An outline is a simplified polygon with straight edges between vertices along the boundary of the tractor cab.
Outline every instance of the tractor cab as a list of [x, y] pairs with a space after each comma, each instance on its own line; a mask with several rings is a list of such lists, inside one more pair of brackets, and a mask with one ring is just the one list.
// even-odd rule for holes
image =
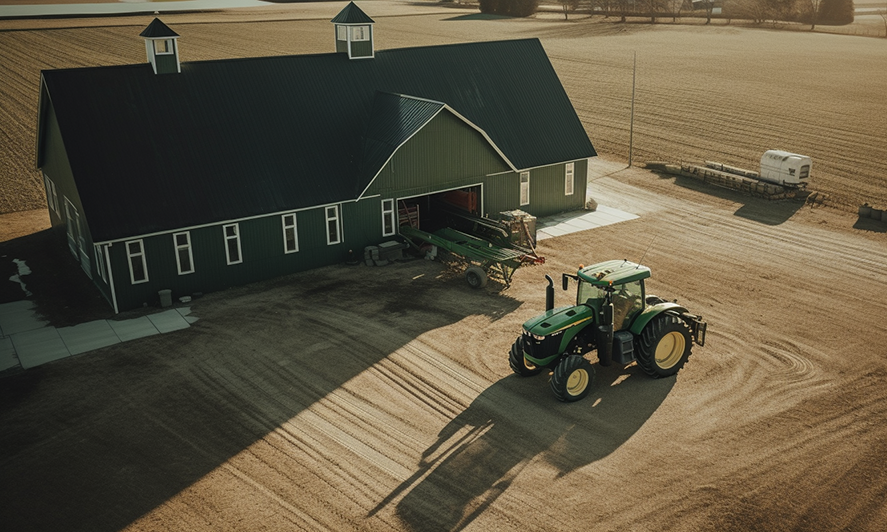
[[645, 294], [644, 279], [649, 278], [651, 273], [649, 268], [632, 262], [615, 260], [581, 268], [575, 277], [564, 273], [564, 289], [567, 288], [569, 278], [576, 278], [579, 282], [576, 305], [589, 305], [600, 313], [605, 304], [613, 303], [613, 330], [618, 331], [628, 329], [636, 317], [641, 314], [645, 306]]

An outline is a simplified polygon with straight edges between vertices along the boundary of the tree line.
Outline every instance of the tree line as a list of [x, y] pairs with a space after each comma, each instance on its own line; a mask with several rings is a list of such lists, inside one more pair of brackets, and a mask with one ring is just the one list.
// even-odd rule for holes
[[[853, 0], [647, 0], [553, 0], [562, 6], [565, 18], [571, 13], [580, 12], [620, 17], [623, 22], [629, 17], [650, 17], [653, 23], [658, 18], [675, 18], [685, 15], [704, 16], [708, 23], [714, 15], [726, 19], [749, 20], [758, 23], [769, 21], [802, 22], [810, 24], [812, 30], [817, 24], [830, 25], [840, 25], [852, 23], [854, 15]], [[481, 13], [521, 17], [530, 16], [537, 11], [540, 0], [479, 0]]]

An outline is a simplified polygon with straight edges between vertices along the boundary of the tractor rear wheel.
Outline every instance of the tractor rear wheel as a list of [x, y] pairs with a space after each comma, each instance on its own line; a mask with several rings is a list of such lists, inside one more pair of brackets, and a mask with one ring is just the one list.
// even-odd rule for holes
[[663, 313], [654, 318], [643, 330], [636, 340], [636, 356], [638, 364], [644, 372], [654, 378], [666, 377], [676, 374], [685, 364], [691, 354], [692, 340], [689, 328], [683, 320], [673, 315]]
[[565, 402], [577, 401], [587, 396], [591, 389], [594, 380], [595, 372], [593, 367], [589, 361], [580, 355], [570, 355], [563, 358], [553, 371], [550, 382], [551, 388], [556, 398]]
[[521, 336], [514, 343], [509, 354], [509, 365], [514, 372], [519, 375], [525, 377], [536, 375], [544, 369], [537, 366], [525, 358]]
[[476, 266], [472, 266], [466, 269], [465, 274], [468, 284], [473, 288], [478, 289], [484, 287], [487, 283], [488, 277], [483, 268]]

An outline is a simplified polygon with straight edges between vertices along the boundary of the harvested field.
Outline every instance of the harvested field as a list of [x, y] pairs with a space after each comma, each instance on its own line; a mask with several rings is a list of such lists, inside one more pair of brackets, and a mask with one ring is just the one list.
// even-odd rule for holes
[[[540, 242], [546, 264], [517, 270], [512, 287], [473, 291], [441, 264], [418, 260], [377, 268], [336, 266], [204, 296], [190, 305], [198, 320], [189, 330], [127, 342], [0, 379], [0, 529], [37, 531], [398, 530], [810, 531], [881, 532], [887, 523], [887, 327], [887, 223], [859, 219], [849, 211], [868, 197], [887, 205], [883, 89], [887, 84], [887, 49], [879, 39], [722, 27], [698, 28], [542, 20], [481, 20], [464, 12], [396, 17], [379, 16], [370, 8], [381, 48], [539, 35], [602, 157], [592, 160], [590, 192], [601, 204], [638, 214], [639, 219]], [[575, 405], [555, 402], [544, 376], [522, 379], [511, 374], [506, 355], [522, 323], [544, 308], [544, 274], [556, 275], [599, 259], [641, 259], [653, 269], [649, 291], [680, 302], [707, 318], [710, 336], [675, 379], [650, 380], [636, 366], [600, 368], [592, 395]], [[42, 207], [42, 181], [31, 168], [38, 69], [141, 61], [144, 48], [137, 36], [150, 17], [125, 17], [105, 26], [0, 32], [0, 106], [5, 141], [1, 146], [5, 210]], [[814, 188], [834, 195], [837, 207], [808, 205], [799, 200], [770, 201], [626, 166], [632, 52], [639, 53], [634, 159], [715, 159], [738, 166], [752, 166], [765, 148], [782, 147], [814, 157]], [[327, 51], [333, 37], [329, 22], [341, 4], [304, 6], [323, 20], [242, 22], [231, 20], [303, 8], [163, 16], [179, 32], [184, 60]], [[25, 260], [33, 272], [28, 282], [41, 313], [57, 325], [111, 316], [109, 308], [80, 300], [89, 283], [76, 266], [64, 269], [48, 249], [45, 210], [0, 215], [0, 272], [8, 272], [13, 258]], [[419, 10], [405, 4], [378, 2], [389, 14]], [[0, 289], [0, 302], [23, 296], [15, 285]], [[571, 298], [558, 290], [559, 306]]]
[[[887, 50], [883, 40], [805, 32], [742, 28], [721, 25], [617, 24], [595, 17], [566, 22], [548, 14], [537, 20], [482, 20], [474, 11], [436, 8], [431, 15], [391, 16], [395, 14], [423, 13], [424, 8], [390, 2], [374, 2], [378, 48], [391, 48], [482, 40], [540, 37], [596, 148], [603, 154], [627, 159], [633, 53], [637, 53], [637, 88], [633, 160], [713, 160], [754, 169], [766, 149], [777, 148], [809, 155], [814, 159], [813, 188], [830, 196], [835, 204], [852, 210], [865, 201], [887, 204], [887, 107], [882, 100], [887, 81]], [[39, 208], [44, 205], [43, 181], [33, 168], [39, 69], [144, 62], [144, 48], [138, 34], [150, 20], [150, 16], [87, 19], [82, 25], [109, 24], [103, 27], [78, 27], [81, 19], [51, 19], [44, 23], [75, 27], [0, 32], [0, 120], [3, 126], [0, 150], [0, 213]], [[331, 31], [329, 21], [339, 7], [332, 4], [282, 5], [217, 13], [166, 14], [163, 19], [180, 33], [183, 61], [252, 56], [325, 52], [330, 50]], [[7, 21], [0, 28], [31, 23]], [[272, 19], [265, 22], [247, 22], [254, 17]], [[311, 20], [273, 20], [303, 16]]]

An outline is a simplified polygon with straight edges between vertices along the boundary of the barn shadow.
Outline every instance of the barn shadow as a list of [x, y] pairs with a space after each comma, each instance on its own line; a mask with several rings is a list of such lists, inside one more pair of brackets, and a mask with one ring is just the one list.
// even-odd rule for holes
[[[369, 515], [375, 514], [390, 504], [395, 504], [395, 513], [409, 530], [459, 531], [468, 526], [501, 496], [530, 462], [541, 458], [556, 469], [558, 478], [611, 454], [633, 435], [657, 409], [673, 387], [676, 378], [651, 380], [636, 367], [611, 366], [605, 369], [596, 364], [597, 376], [592, 393], [580, 402], [567, 404], [559, 402], [551, 395], [545, 375], [527, 378], [512, 375], [498, 381], [477, 397], [468, 407], [441, 430], [435, 443], [426, 449], [413, 475], [389, 494]], [[538, 485], [538, 493], [545, 493], [550, 486]]]
[[520, 303], [505, 295], [469, 289], [461, 278], [441, 280], [442, 265], [417, 259], [376, 269], [363, 266], [333, 266], [206, 295], [190, 304], [198, 321], [185, 331], [153, 336], [111, 346], [14, 374], [0, 381], [0, 522], [6, 530], [118, 531], [127, 527], [161, 506], [363, 372], [424, 333], [481, 314], [493, 322], [513, 312]]

